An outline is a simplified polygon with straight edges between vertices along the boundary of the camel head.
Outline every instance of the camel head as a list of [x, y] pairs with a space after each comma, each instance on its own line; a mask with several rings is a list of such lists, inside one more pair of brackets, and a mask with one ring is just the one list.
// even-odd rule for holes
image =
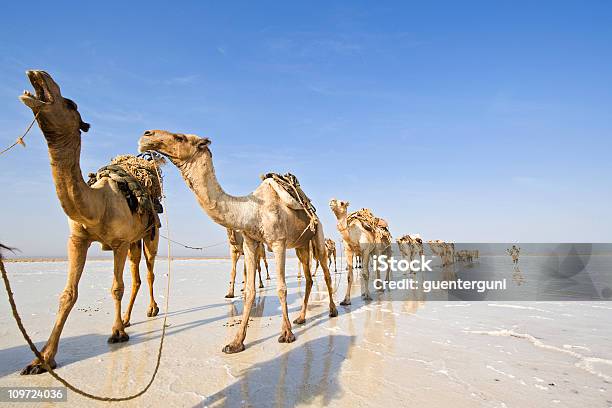
[[350, 203], [347, 201], [338, 200], [334, 198], [335, 199], [331, 199], [329, 204], [330, 208], [335, 215], [338, 216], [346, 215], [348, 210], [348, 207]]
[[20, 97], [20, 100], [33, 111], [37, 118], [40, 127], [46, 139], [50, 142], [57, 141], [61, 136], [79, 134], [81, 130], [87, 132], [91, 126], [87, 123], [83, 122], [75, 102], [62, 96], [58, 85], [47, 72], [38, 70], [29, 70], [26, 73], [34, 89], [35, 95], [26, 90]]
[[150, 150], [155, 151], [169, 158], [173, 163], [177, 165], [188, 162], [197, 157], [203, 154], [212, 155], [208, 147], [211, 142], [209, 138], [202, 138], [196, 135], [190, 134], [174, 133], [163, 130], [146, 130], [139, 141], [139, 151], [143, 152]]

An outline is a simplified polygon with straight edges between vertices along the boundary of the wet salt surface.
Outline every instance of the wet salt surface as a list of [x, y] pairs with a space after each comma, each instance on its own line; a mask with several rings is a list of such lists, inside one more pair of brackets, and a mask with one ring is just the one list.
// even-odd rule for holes
[[[359, 285], [354, 285], [352, 306], [339, 308], [338, 318], [328, 318], [327, 293], [321, 272], [316, 276], [305, 326], [292, 326], [297, 339], [289, 345], [276, 342], [282, 322], [274, 279], [259, 289], [243, 353], [225, 356], [220, 349], [234, 336], [242, 310], [242, 299], [225, 300], [229, 275], [229, 260], [174, 260], [169, 322], [161, 369], [149, 393], [123, 406], [200, 406], [400, 406], [510, 407], [515, 406], [612, 406], [612, 313], [612, 303], [586, 301], [564, 302], [429, 302], [422, 293], [411, 294], [403, 300], [392, 300], [397, 294], [372, 292], [375, 301], [364, 303], [359, 297]], [[129, 342], [115, 345], [106, 344], [113, 320], [113, 305], [109, 290], [112, 283], [112, 263], [107, 261], [88, 261], [81, 281], [78, 300], [66, 324], [56, 359], [59, 373], [86, 390], [97, 394], [121, 396], [141, 390], [153, 371], [163, 317], [147, 318], [148, 294], [143, 264], [143, 284], [134, 308]], [[7, 264], [20, 312], [33, 340], [42, 347], [52, 327], [60, 293], [65, 283], [66, 263]], [[7, 301], [0, 302], [0, 386], [54, 386], [58, 383], [48, 375], [23, 377], [17, 374], [32, 358], [10, 314]], [[299, 314], [304, 288], [304, 280], [298, 280], [296, 260], [288, 259], [288, 301], [291, 321]], [[165, 260], [159, 260], [156, 269], [156, 299], [163, 312], [166, 267]], [[342, 300], [346, 286], [346, 273], [333, 274], [336, 302]], [[102, 405], [69, 392], [70, 405], [89, 406]], [[124, 308], [128, 302], [131, 278], [126, 268]], [[524, 262], [528, 280], [528, 262]]]

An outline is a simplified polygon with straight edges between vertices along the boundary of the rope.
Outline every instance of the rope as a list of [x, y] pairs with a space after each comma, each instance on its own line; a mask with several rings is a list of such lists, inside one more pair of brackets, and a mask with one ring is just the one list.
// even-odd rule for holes
[[206, 246], [198, 247], [191, 246], [171, 239], [167, 237], [160, 233], [160, 237], [165, 239], [171, 242], [181, 246], [188, 249], [198, 250], [202, 251], [205, 249], [213, 247], [227, 243], [225, 241], [221, 242], [220, 242]]
[[19, 145], [25, 146], [24, 138], [29, 132], [33, 126], [37, 118], [38, 114], [37, 112], [34, 118], [25, 131], [22, 136], [18, 137], [14, 143], [6, 148], [4, 150], [0, 151], [0, 155], [1, 155], [7, 152], [16, 146]]
[[[108, 397], [95, 395], [82, 390], [73, 385], [56, 373], [46, 361], [29, 336], [25, 328], [19, 315], [5, 267], [0, 256], [0, 270], [11, 307], [13, 316], [24, 338], [32, 351], [50, 375], [70, 390], [87, 398], [100, 401], [113, 402], [126, 401], [134, 399], [146, 393], [152, 384], [159, 370], [166, 331], [166, 325], [169, 307], [170, 282], [171, 278], [171, 248], [170, 241], [168, 241], [168, 282], [166, 288], [165, 311], [162, 330], [155, 368], [153, 373], [147, 385], [140, 391], [134, 394], [124, 397]], [[157, 164], [155, 167], [158, 179], [162, 188], [162, 196], [165, 205], [165, 195], [163, 195], [163, 187]], [[164, 211], [166, 226], [169, 235], [169, 227], [167, 211]]]

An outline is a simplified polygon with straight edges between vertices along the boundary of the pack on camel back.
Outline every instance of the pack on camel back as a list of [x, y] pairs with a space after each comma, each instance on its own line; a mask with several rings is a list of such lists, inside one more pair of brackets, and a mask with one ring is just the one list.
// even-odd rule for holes
[[347, 217], [347, 224], [350, 224], [352, 221], [357, 220], [369, 231], [375, 235], [375, 239], [377, 243], [390, 243], [392, 238], [388, 227], [388, 223], [383, 219], [375, 216], [369, 208], [363, 208], [351, 213]]
[[[158, 214], [164, 212], [160, 200], [162, 195], [161, 172], [157, 165], [165, 163], [163, 159], [154, 157], [148, 154], [143, 154], [138, 156], [130, 155], [120, 155], [111, 160], [111, 164], [101, 168], [95, 173], [90, 173], [87, 184], [91, 186], [103, 178], [109, 178], [116, 182], [119, 188], [123, 193], [132, 213], [148, 214], [149, 218], [148, 228], [155, 234], [155, 227], [162, 227]], [[102, 250], [111, 250], [111, 248], [103, 245]]]
[[308, 216], [310, 220], [308, 227], [312, 232], [315, 232], [319, 221], [316, 214], [316, 210], [308, 196], [304, 193], [296, 176], [290, 173], [283, 175], [275, 173], [268, 173], [261, 176], [262, 181], [270, 180], [275, 182], [269, 184], [275, 189], [275, 190], [283, 202], [291, 208], [295, 210], [304, 210]]

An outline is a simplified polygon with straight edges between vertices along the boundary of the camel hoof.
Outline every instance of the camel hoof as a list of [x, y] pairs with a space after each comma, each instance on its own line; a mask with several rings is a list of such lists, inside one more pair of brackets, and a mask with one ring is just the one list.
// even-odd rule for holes
[[124, 332], [117, 332], [112, 335], [108, 338], [107, 342], [111, 344], [117, 343], [126, 342], [129, 340], [129, 336]]
[[[44, 367], [39, 361], [38, 359], [35, 359], [32, 363], [26, 366], [20, 373], [20, 375], [36, 375], [41, 374], [47, 372], [47, 371]], [[50, 364], [51, 368], [55, 369], [57, 365], [56, 364], [54, 360], [51, 360]]]
[[341, 301], [340, 304], [342, 306], [347, 306], [351, 305], [351, 302], [352, 301], [344, 299], [346, 300]]
[[284, 333], [279, 336], [278, 341], [280, 343], [291, 343], [295, 341], [295, 335], [291, 332], [286, 332], [288, 333]]
[[363, 294], [365, 295], [361, 295], [362, 299], [365, 301], [372, 301], [372, 297], [368, 294]]
[[338, 316], [338, 312], [335, 306], [334, 307], [330, 309], [329, 316], [329, 317], [334, 318], [332, 317], [336, 317]]
[[292, 322], [295, 324], [303, 324], [307, 321], [305, 320], [307, 319], [299, 317], [297, 318]]
[[240, 343], [240, 344], [236, 346], [231, 344], [227, 344], [227, 345], [223, 347], [222, 352], [226, 354], [231, 354], [241, 352], [245, 350], [245, 347], [243, 343]]
[[234, 298], [234, 294], [232, 293], [227, 293], [229, 294], [225, 295], [225, 298], [231, 299], [229, 298]]
[[267, 276], [266, 280], [271, 280], [271, 277], [269, 276]]
[[153, 305], [148, 308], [147, 315], [149, 317], [154, 317], [158, 315], [159, 311], [159, 309], [157, 305]]
[[263, 288], [264, 288], [264, 287], [263, 283], [260, 283], [259, 287], [260, 289]]

